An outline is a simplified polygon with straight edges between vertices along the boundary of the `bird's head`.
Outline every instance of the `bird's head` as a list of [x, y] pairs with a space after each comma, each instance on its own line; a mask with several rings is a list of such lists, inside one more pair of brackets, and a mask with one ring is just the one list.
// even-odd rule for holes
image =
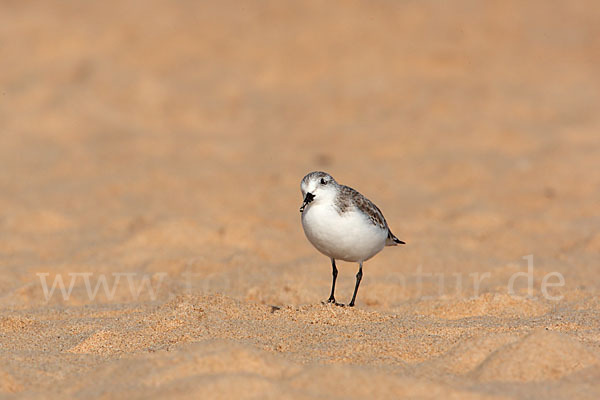
[[319, 171], [308, 173], [301, 181], [301, 190], [303, 198], [303, 203], [299, 212], [303, 212], [306, 207], [311, 203], [315, 204], [324, 201], [332, 201], [337, 194], [339, 186], [333, 177], [327, 173]]

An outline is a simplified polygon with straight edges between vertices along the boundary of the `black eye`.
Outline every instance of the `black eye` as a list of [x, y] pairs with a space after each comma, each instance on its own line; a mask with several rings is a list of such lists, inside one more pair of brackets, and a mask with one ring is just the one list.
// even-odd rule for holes
[[320, 182], [322, 185], [326, 185], [327, 183], [324, 178], [321, 178]]

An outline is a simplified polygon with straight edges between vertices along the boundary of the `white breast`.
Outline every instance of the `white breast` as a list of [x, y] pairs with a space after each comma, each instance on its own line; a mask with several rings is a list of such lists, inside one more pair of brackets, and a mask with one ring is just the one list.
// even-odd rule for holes
[[302, 214], [302, 222], [305, 233], [309, 241], [322, 253], [329, 257], [341, 260], [355, 262], [366, 261], [383, 249], [387, 236], [387, 231], [373, 224], [368, 217], [356, 209], [350, 209], [340, 215], [333, 204], [312, 204], [307, 207]]

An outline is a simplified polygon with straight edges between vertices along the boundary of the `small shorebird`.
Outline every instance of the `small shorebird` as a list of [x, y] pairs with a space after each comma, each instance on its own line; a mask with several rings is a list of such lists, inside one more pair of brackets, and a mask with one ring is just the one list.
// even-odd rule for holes
[[394, 246], [405, 243], [397, 238], [390, 230], [383, 215], [377, 206], [357, 191], [347, 186], [338, 184], [331, 175], [324, 172], [316, 171], [308, 174], [301, 180], [301, 189], [304, 201], [300, 209], [303, 228], [306, 236], [313, 246], [323, 254], [331, 258], [333, 278], [331, 292], [328, 302], [338, 305], [344, 305], [336, 302], [334, 295], [337, 274], [336, 259], [351, 262], [359, 262], [359, 270], [356, 276], [356, 283], [352, 298], [348, 306], [353, 307], [362, 276], [362, 266], [364, 261], [368, 260], [378, 253], [386, 246]]

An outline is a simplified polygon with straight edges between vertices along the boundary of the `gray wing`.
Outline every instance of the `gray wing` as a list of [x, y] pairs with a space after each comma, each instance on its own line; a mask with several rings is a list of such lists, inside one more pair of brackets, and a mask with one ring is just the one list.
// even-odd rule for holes
[[338, 195], [337, 207], [340, 214], [344, 212], [352, 206], [357, 208], [367, 216], [373, 224], [388, 231], [388, 235], [386, 242], [386, 246], [394, 246], [398, 244], [406, 244], [397, 238], [391, 231], [380, 209], [372, 202], [364, 196], [354, 189], [347, 186], [340, 186], [340, 195]]

